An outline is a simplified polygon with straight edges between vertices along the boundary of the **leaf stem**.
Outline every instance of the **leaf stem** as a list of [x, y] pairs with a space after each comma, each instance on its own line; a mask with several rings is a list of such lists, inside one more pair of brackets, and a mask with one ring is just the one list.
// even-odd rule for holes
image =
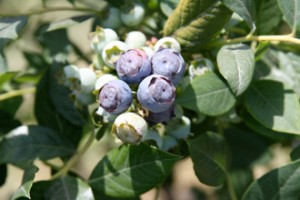
[[245, 42], [255, 41], [262, 42], [266, 41], [273, 42], [285, 42], [300, 45], [300, 39], [293, 37], [293, 34], [290, 34], [286, 35], [267, 35], [255, 36], [251, 35], [244, 37], [237, 38], [224, 40], [225, 41], [219, 41], [212, 44], [212, 46], [221, 46], [227, 44], [231, 44]]
[[71, 157], [68, 161], [57, 173], [52, 176], [51, 180], [58, 178], [67, 174], [70, 169], [71, 169], [78, 160], [86, 151], [91, 145], [94, 139], [94, 132], [92, 132], [89, 137], [88, 139], [82, 148]]
[[234, 188], [231, 177], [230, 176], [228, 172], [225, 172], [226, 176], [226, 178], [227, 184], [226, 182], [228, 189], [228, 190], [230, 197], [231, 200], [237, 200], [237, 198]]
[[156, 188], [155, 193], [154, 200], [158, 200], [160, 191], [160, 187], [156, 187], [155, 190]]
[[0, 94], [0, 101], [1, 101], [11, 98], [25, 94], [35, 93], [36, 89], [35, 87], [31, 87], [29, 88], [25, 88], [17, 90], [13, 90], [6, 93]]
[[70, 11], [87, 12], [97, 14], [98, 14], [102, 11], [101, 10], [97, 10], [89, 8], [79, 7], [47, 7], [39, 10], [35, 10], [25, 13], [1, 13], [0, 16], [3, 17], [8, 17], [25, 16], [29, 16], [33, 15], [42, 14], [49, 12], [64, 11]]

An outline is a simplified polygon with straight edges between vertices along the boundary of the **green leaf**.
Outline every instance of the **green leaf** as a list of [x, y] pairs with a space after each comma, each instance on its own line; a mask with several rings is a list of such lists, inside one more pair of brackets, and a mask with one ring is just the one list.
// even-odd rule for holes
[[23, 177], [21, 186], [15, 191], [13, 195], [12, 200], [15, 200], [22, 197], [25, 197], [30, 199], [30, 193], [31, 187], [32, 187], [36, 172], [39, 170], [36, 166], [32, 165], [29, 165], [25, 170]]
[[0, 52], [0, 73], [3, 73], [7, 71], [7, 65], [6, 60], [4, 56], [4, 53], [1, 49]]
[[234, 12], [241, 16], [252, 31], [255, 31], [256, 27], [255, 23], [256, 17], [256, 12], [255, 7], [256, 9], [255, 1], [251, 0], [222, 0], [223, 3], [230, 9]]
[[195, 78], [177, 98], [176, 102], [186, 108], [194, 110], [202, 113], [207, 115], [214, 116], [220, 115], [230, 110], [235, 103], [235, 99], [229, 88], [227, 86], [217, 75], [212, 72], [207, 72], [202, 75]]
[[5, 185], [7, 174], [7, 165], [5, 164], [0, 164], [0, 172], [1, 170], [0, 177], [0, 188], [4, 183]]
[[243, 121], [249, 128], [258, 133], [269, 138], [275, 139], [278, 140], [288, 140], [294, 138], [294, 135], [280, 132], [273, 131], [270, 129], [264, 126], [254, 119], [248, 112], [244, 111], [240, 113], [242, 118], [243, 118]]
[[13, 117], [19, 109], [23, 102], [23, 97], [21, 96], [15, 96], [15, 97], [4, 100], [0, 102], [0, 110], [4, 111], [5, 112]]
[[295, 148], [294, 148], [290, 154], [290, 156], [293, 161], [298, 160], [300, 157], [300, 145], [299, 145]]
[[50, 187], [53, 182], [54, 181], [36, 181], [38, 182], [34, 182], [30, 191], [30, 196], [32, 200], [46, 200], [45, 194], [46, 190]]
[[212, 186], [217, 186], [223, 184], [225, 180], [226, 176], [226, 172], [228, 156], [228, 150], [224, 139], [221, 135], [211, 132], [208, 132], [201, 134], [195, 139], [188, 141], [191, 156], [194, 166], [194, 170], [199, 180], [205, 184]]
[[[17, 72], [8, 72], [4, 73], [0, 74], [0, 90], [1, 90], [4, 84], [12, 80], [17, 74]], [[1, 73], [1, 70], [0, 72]]]
[[2, 110], [0, 110], [0, 138], [3, 134], [4, 135], [10, 131], [11, 130], [21, 125], [20, 121], [17, 120], [13, 118], [13, 116], [6, 112]]
[[161, 0], [160, 3], [160, 8], [164, 15], [165, 14], [166, 16], [170, 16], [178, 4], [179, 2], [179, 0]]
[[298, 200], [300, 197], [300, 187], [299, 183], [300, 175], [300, 160], [297, 161], [282, 167], [273, 170], [260, 178], [251, 185], [243, 196], [243, 200], [264, 200], [268, 199], [269, 200], [273, 199], [292, 200]]
[[18, 36], [18, 32], [19, 32], [24, 28], [27, 23], [27, 18], [22, 16], [18, 16], [20, 17], [6, 18], [0, 18], [0, 51], [2, 51], [5, 45], [11, 40], [13, 40], [17, 38]]
[[299, 16], [300, 10], [300, 0], [287, 0], [289, 1], [283, 0], [278, 0], [278, 3], [281, 10], [286, 20], [292, 29], [294, 32], [295, 30], [300, 28], [300, 14]]
[[226, 79], [234, 94], [239, 95], [243, 93], [247, 89], [251, 82], [253, 77], [255, 61], [254, 57], [254, 53], [251, 48], [247, 45], [243, 44], [235, 44], [231, 45], [227, 45], [222, 47], [218, 53], [217, 57], [218, 67], [219, 65], [219, 70], [223, 77]]
[[[81, 16], [77, 16], [62, 20], [54, 22], [51, 23], [44, 28], [44, 31], [47, 32], [48, 32], [56, 30], [70, 27], [81, 23], [93, 17], [93, 15], [85, 15]], [[70, 2], [73, 1], [73, 4], [75, 0], [69, 0]]]
[[184, 1], [180, 1], [174, 12], [172, 14], [168, 19], [164, 27], [163, 34], [166, 36], [172, 36], [179, 41], [182, 46], [183, 50], [188, 51], [194, 51], [194, 52], [208, 44], [219, 31], [221, 30], [231, 17], [232, 13], [229, 9], [225, 7], [222, 3], [215, 0], [188, 0]]
[[165, 152], [160, 151], [145, 144], [141, 143], [140, 145], [123, 145], [119, 148], [111, 151], [99, 162], [93, 171], [89, 179], [89, 183], [93, 189], [100, 191], [109, 196], [127, 198], [132, 197], [136, 197], [156, 186], [168, 175], [171, 170], [174, 163], [180, 159], [179, 157]]
[[[257, 19], [256, 23], [257, 25], [257, 29], [258, 35], [266, 35], [274, 33], [274, 32], [279, 26], [279, 24], [282, 18], [282, 14], [278, 5], [277, 0], [263, 0], [265, 1], [261, 1], [258, 11], [257, 15]], [[269, 17], [272, 16], [271, 18]]]
[[62, 199], [69, 200], [94, 200], [94, 196], [92, 190], [88, 184], [80, 179], [68, 176], [64, 176], [53, 182], [45, 192], [44, 194], [47, 198], [48, 199], [59, 199], [64, 200]]
[[18, 163], [36, 159], [47, 160], [52, 158], [66, 156], [70, 155], [74, 153], [75, 149], [68, 139], [61, 137], [53, 131], [47, 128], [40, 126], [26, 126], [24, 125], [13, 130], [4, 137], [2, 139], [0, 142], [0, 163]]
[[249, 129], [245, 126], [241, 125], [237, 126], [232, 126], [224, 130], [224, 136], [228, 145], [230, 148], [231, 157], [230, 161], [230, 165], [231, 169], [238, 169], [240, 170], [250, 168], [257, 163], [263, 163], [266, 159], [267, 161], [271, 158], [271, 154], [268, 150], [270, 144], [269, 140], [256, 133]]
[[[48, 127], [56, 131], [57, 133], [65, 135], [76, 147], [79, 142], [82, 135], [82, 126], [86, 123], [85, 119], [75, 107], [73, 101], [69, 97], [71, 91], [62, 85], [59, 84], [56, 77], [59, 73], [57, 65], [53, 65], [50, 69], [47, 70], [41, 79], [37, 87], [35, 103], [34, 107], [35, 115], [37, 120], [40, 125]], [[87, 112], [86, 107], [83, 107], [81, 112], [85, 113]]]
[[258, 122], [267, 127], [275, 131], [288, 133], [295, 134], [300, 134], [300, 110], [299, 101], [297, 95], [290, 88], [279, 82], [268, 80], [259, 80], [261, 81], [254, 82], [249, 88], [245, 94], [245, 105], [248, 111]]

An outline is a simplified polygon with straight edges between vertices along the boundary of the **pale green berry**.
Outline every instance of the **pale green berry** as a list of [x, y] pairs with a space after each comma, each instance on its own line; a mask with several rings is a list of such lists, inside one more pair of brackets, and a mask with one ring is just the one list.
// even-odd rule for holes
[[158, 51], [161, 48], [168, 48], [174, 50], [174, 51], [179, 52], [181, 51], [181, 47], [179, 43], [175, 38], [171, 37], [164, 37], [160, 39], [156, 42], [156, 43], [154, 47], [154, 51]]
[[147, 39], [144, 33], [143, 33], [139, 31], [132, 31], [128, 33], [127, 34], [125, 40], [125, 42], [127, 45], [129, 49], [142, 47], [143, 46], [146, 44]]
[[99, 106], [95, 113], [100, 116], [102, 116], [102, 119], [104, 123], [111, 123], [115, 121], [116, 117], [117, 116], [106, 111], [101, 107]]
[[127, 26], [135, 26], [141, 23], [143, 19], [145, 14], [145, 10], [142, 4], [138, 3], [130, 2], [129, 3], [122, 7], [121, 10], [121, 19], [123, 23]]
[[85, 93], [89, 93], [93, 91], [95, 86], [96, 79], [97, 79], [96, 75], [94, 71], [88, 68], [80, 68], [79, 71], [80, 78], [81, 90]]
[[80, 80], [79, 68], [77, 66], [73, 65], [68, 65], [63, 68], [63, 76], [61, 82], [67, 87], [72, 88], [79, 87], [79, 78]]
[[102, 52], [102, 59], [107, 66], [111, 68], [115, 69], [115, 65], [117, 61], [122, 53], [128, 50], [128, 49], [127, 45], [123, 42], [119, 41], [112, 41], [105, 45], [105, 46]]
[[135, 113], [129, 112], [121, 114], [115, 119], [114, 125], [113, 123], [112, 133], [116, 134], [117, 137], [125, 143], [134, 144], [139, 144], [143, 137], [148, 131], [148, 127], [146, 122], [142, 117]]
[[103, 49], [106, 44], [112, 41], [116, 41], [120, 39], [119, 38], [116, 32], [113, 30], [109, 28], [105, 28], [97, 27], [96, 31], [92, 33], [91, 34], [91, 47], [95, 52], [99, 54], [101, 53]]

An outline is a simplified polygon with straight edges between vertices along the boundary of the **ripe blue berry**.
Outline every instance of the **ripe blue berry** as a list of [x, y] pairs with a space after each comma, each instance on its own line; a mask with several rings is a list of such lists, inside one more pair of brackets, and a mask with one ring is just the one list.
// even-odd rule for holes
[[148, 117], [147, 115], [146, 120], [150, 125], [154, 125], [158, 123], [162, 123], [166, 124], [167, 123], [175, 116], [174, 111], [174, 106], [172, 106], [166, 110], [162, 112], [156, 113], [150, 111]]
[[175, 88], [171, 81], [166, 77], [157, 74], [153, 74], [153, 75], [146, 77], [140, 84], [137, 91], [137, 97], [140, 104], [146, 109], [154, 113], [157, 113], [165, 111], [171, 107], [175, 99]]
[[116, 67], [116, 68], [119, 78], [128, 83], [140, 83], [143, 78], [151, 74], [151, 64], [145, 52], [141, 50], [135, 49], [131, 49], [121, 54], [121, 55], [117, 62]]
[[177, 52], [171, 49], [166, 48], [162, 48], [157, 51], [156, 51], [152, 57], [151, 61], [152, 63], [153, 73], [162, 75], [167, 77], [171, 80], [174, 85], [177, 85], [180, 80], [184, 74], [185, 70], [185, 64], [184, 60], [181, 55]]
[[115, 114], [119, 114], [127, 110], [130, 106], [132, 102], [132, 95], [130, 87], [124, 81], [120, 80], [112, 80], [105, 84], [100, 91], [99, 96], [100, 106], [105, 110], [110, 113]]

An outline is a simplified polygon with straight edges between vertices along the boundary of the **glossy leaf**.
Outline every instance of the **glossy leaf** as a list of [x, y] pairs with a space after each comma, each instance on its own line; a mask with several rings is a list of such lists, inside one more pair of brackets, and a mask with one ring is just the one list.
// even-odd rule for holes
[[202, 113], [208, 115], [212, 116], [216, 116], [224, 113], [230, 110], [235, 103], [235, 99], [229, 88], [227, 86], [217, 75], [212, 72], [207, 72], [200, 76], [196, 77], [176, 99], [177, 103], [185, 107]]
[[215, 0], [188, 0], [186, 1], [180, 1], [178, 5], [175, 10], [169, 18], [165, 24], [163, 32], [165, 36], [173, 36], [182, 46], [184, 50], [194, 52], [208, 44], [216, 34], [220, 31], [230, 18], [233, 13], [221, 3]]
[[15, 191], [13, 196], [12, 199], [13, 200], [15, 200], [22, 197], [31, 198], [30, 193], [31, 187], [32, 187], [36, 172], [39, 170], [36, 166], [32, 165], [30, 165], [25, 169], [24, 173], [21, 186]]
[[221, 135], [211, 132], [208, 132], [201, 134], [196, 138], [192, 140], [188, 141], [192, 160], [194, 166], [194, 170], [199, 180], [205, 184], [212, 186], [217, 186], [223, 184], [225, 180], [226, 174], [225, 176], [227, 166], [228, 154], [228, 150], [224, 139]]
[[93, 171], [89, 179], [89, 183], [93, 189], [100, 191], [109, 196], [127, 198], [132, 197], [136, 197], [159, 184], [169, 173], [175, 162], [179, 160], [179, 157], [165, 152], [160, 151], [145, 144], [141, 143], [140, 145], [123, 145], [119, 148], [111, 151], [99, 162]]
[[283, 0], [278, 0], [278, 3], [281, 10], [286, 20], [294, 32], [297, 29], [299, 29], [300, 23], [300, 0], [287, 0], [289, 1]]
[[256, 9], [255, 1], [251, 0], [222, 0], [224, 4], [234, 12], [241, 16], [252, 31], [254, 31], [256, 28], [255, 22], [256, 18], [256, 13], [255, 9]]
[[245, 200], [255, 200], [278, 199], [287, 200], [285, 199], [294, 200], [298, 200], [300, 197], [300, 187], [299, 183], [300, 173], [300, 161], [298, 160], [287, 165], [276, 169], [271, 171], [260, 178], [251, 185], [248, 189], [244, 195], [242, 199]]
[[[44, 28], [44, 31], [47, 32], [53, 31], [59, 29], [67, 28], [81, 23], [93, 17], [93, 15], [84, 15], [82, 16], [77, 16], [62, 20], [55, 22], [53, 22], [48, 25]], [[72, 0], [70, 1], [74, 1], [76, 0]]]
[[227, 45], [222, 47], [218, 53], [217, 58], [218, 65], [221, 75], [226, 79], [234, 94], [239, 95], [243, 93], [249, 86], [253, 76], [254, 70], [255, 61], [254, 57], [254, 53], [248, 45], [242, 44], [235, 44], [233, 45]]
[[300, 134], [300, 107], [298, 98], [296, 94], [290, 88], [279, 82], [268, 80], [262, 80], [256, 82], [250, 86], [246, 93], [245, 98], [245, 105], [248, 111], [258, 122], [267, 127], [275, 131], [296, 134]]
[[53, 131], [47, 128], [40, 126], [27, 126], [23, 125], [13, 130], [9, 133], [1, 140], [0, 145], [0, 163], [18, 163], [33, 160], [37, 158], [44, 160], [62, 156], [67, 156], [73, 154], [75, 150], [73, 145], [66, 139], [62, 137], [59, 137], [59, 135]]
[[261, 1], [257, 14], [257, 22], [256, 20], [257, 27], [257, 31], [259, 35], [263, 35], [272, 34], [279, 26], [279, 24], [282, 18], [282, 14], [278, 5], [277, 0], [263, 0], [265, 1]]
[[48, 199], [57, 199], [76, 200], [94, 200], [94, 196], [92, 190], [88, 184], [82, 180], [78, 178], [68, 176], [64, 176], [52, 182], [48, 189], [46, 190], [44, 194], [47, 198]]
[[27, 23], [27, 18], [23, 16], [18, 16], [20, 17], [6, 18], [0, 18], [0, 50], [1, 52], [5, 45], [5, 44], [11, 40], [13, 40], [17, 38], [18, 37], [18, 33], [24, 28]]

